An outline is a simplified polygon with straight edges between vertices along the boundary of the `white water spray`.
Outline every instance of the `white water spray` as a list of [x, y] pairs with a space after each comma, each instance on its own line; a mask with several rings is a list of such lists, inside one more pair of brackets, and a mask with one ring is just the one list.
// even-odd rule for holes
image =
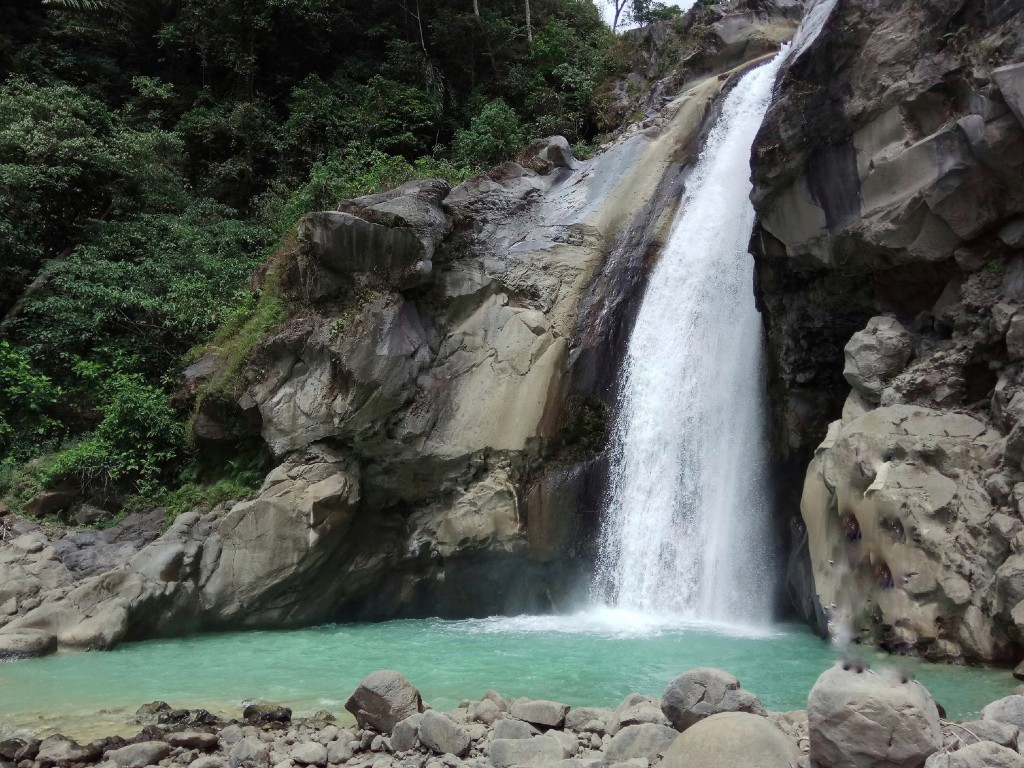
[[629, 343], [613, 441], [611, 483], [603, 526], [596, 589], [604, 603], [637, 611], [685, 616], [694, 620], [762, 624], [771, 619], [772, 595], [769, 506], [766, 492], [765, 417], [761, 322], [753, 300], [752, 260], [747, 249], [753, 225], [749, 158], [752, 143], [767, 108], [782, 55], [745, 75], [728, 95], [689, 180], [672, 233], [653, 272]]

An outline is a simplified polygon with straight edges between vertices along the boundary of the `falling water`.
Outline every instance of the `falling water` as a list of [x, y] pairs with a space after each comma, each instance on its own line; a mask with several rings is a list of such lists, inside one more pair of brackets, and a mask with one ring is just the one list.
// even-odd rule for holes
[[644, 612], [677, 614], [694, 620], [760, 624], [770, 620], [772, 590], [764, 443], [765, 400], [762, 373], [762, 329], [752, 290], [752, 259], [746, 250], [753, 226], [749, 157], [752, 142], [766, 111], [781, 56], [745, 75], [728, 95], [687, 186], [672, 234], [653, 272], [629, 343], [613, 441], [611, 481], [603, 528], [596, 588], [604, 603]]

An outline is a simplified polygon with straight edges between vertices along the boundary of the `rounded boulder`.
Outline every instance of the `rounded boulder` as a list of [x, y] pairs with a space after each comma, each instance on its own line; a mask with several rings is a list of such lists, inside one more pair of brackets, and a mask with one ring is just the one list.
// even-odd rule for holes
[[709, 716], [693, 725], [675, 739], [667, 751], [661, 764], [662, 768], [737, 768], [796, 768], [800, 753], [796, 745], [777, 727], [764, 717], [744, 712], [725, 712]]
[[820, 675], [808, 697], [808, 716], [811, 760], [823, 768], [920, 768], [929, 756], [942, 748], [942, 736], [937, 707], [929, 692], [921, 685], [895, 672], [876, 673], [857, 665], [837, 664]]

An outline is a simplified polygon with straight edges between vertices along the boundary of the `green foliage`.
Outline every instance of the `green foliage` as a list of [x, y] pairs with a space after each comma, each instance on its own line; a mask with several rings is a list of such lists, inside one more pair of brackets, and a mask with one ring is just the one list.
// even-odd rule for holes
[[254, 497], [261, 487], [267, 464], [267, 456], [261, 452], [242, 454], [226, 461], [223, 465], [218, 467], [214, 478], [201, 483], [198, 477], [202, 469], [194, 463], [181, 474], [182, 483], [173, 490], [162, 493], [154, 501], [165, 508], [165, 518], [167, 527], [181, 514], [194, 510], [204, 513], [227, 501], [241, 501]]
[[47, 377], [34, 370], [27, 355], [22, 351], [14, 348], [6, 341], [0, 341], [0, 450], [12, 456], [27, 455], [35, 446], [48, 444], [60, 428], [60, 423], [52, 415], [63, 392]]
[[487, 104], [472, 121], [469, 129], [457, 132], [454, 143], [454, 150], [457, 157], [470, 166], [493, 165], [504, 159], [513, 157], [521, 151], [527, 140], [527, 136], [523, 128], [521, 118], [503, 100], [499, 99]]
[[141, 373], [156, 381], [175, 366], [186, 351], [216, 329], [249, 296], [245, 282], [261, 258], [261, 251], [269, 241], [267, 229], [232, 218], [232, 212], [214, 203], [199, 201], [180, 214], [147, 214], [99, 226], [94, 241], [73, 251], [68, 258], [50, 265], [47, 290], [29, 299], [13, 328], [35, 359], [46, 360], [47, 369], [65, 377], [79, 358], [89, 356], [115, 367]]
[[186, 446], [184, 429], [165, 392], [148, 384], [138, 375], [117, 374], [105, 380], [100, 380], [101, 367], [85, 363], [78, 367], [79, 373], [100, 393], [102, 420], [94, 432], [56, 455], [53, 461], [41, 474], [42, 484], [46, 487], [76, 482], [86, 496], [103, 498], [115, 484], [144, 493], [154, 493], [171, 474], [183, 457]]

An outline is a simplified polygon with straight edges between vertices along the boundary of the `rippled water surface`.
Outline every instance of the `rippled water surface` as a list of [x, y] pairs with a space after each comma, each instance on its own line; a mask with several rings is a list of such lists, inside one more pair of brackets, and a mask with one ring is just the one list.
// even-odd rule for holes
[[[719, 666], [732, 672], [771, 709], [804, 709], [807, 693], [817, 676], [835, 660], [835, 649], [798, 626], [781, 626], [769, 631], [751, 631], [739, 627], [695, 625], [615, 610], [598, 610], [569, 616], [501, 618], [461, 621], [424, 620], [320, 627], [300, 630], [227, 633], [128, 644], [108, 653], [64, 653], [41, 659], [0, 665], [0, 735], [18, 731], [61, 731], [84, 739], [113, 732], [134, 732], [124, 721], [140, 704], [160, 698], [177, 707], [203, 707], [237, 717], [242, 700], [261, 698], [289, 705], [301, 716], [324, 708], [342, 715], [344, 701], [364, 674], [379, 668], [398, 668], [410, 678], [434, 707], [454, 707], [463, 698], [478, 698], [492, 686], [504, 695], [557, 699], [573, 705], [613, 706], [633, 690], [659, 696], [668, 682], [682, 671], [699, 666]], [[926, 685], [954, 719], [972, 716], [990, 701], [1012, 691], [1016, 683], [1008, 671], [921, 664], [872, 656], [874, 666], [900, 664]]]

